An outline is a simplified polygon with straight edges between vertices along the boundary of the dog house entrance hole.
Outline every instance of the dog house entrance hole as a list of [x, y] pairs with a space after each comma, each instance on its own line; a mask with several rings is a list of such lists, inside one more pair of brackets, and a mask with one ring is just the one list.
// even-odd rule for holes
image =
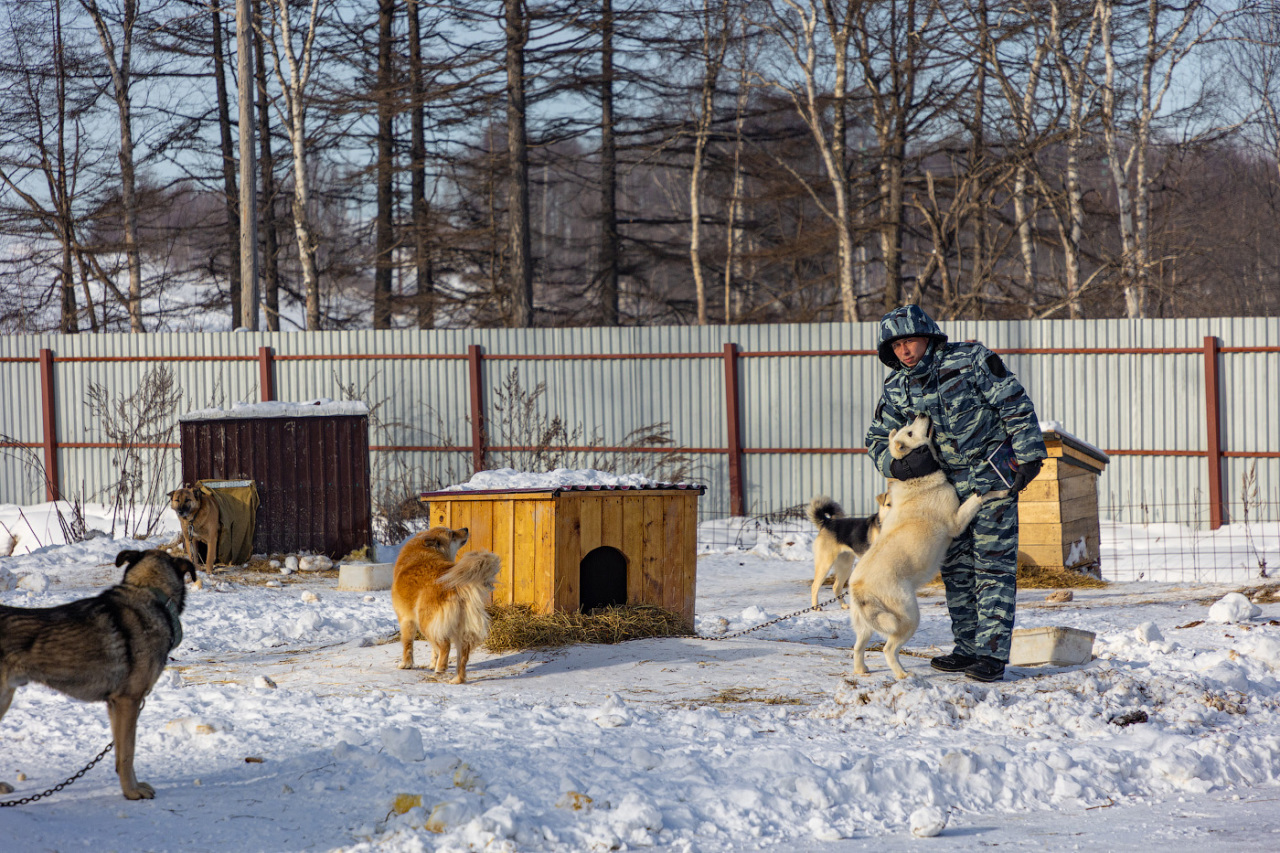
[[608, 546], [602, 546], [591, 551], [580, 561], [580, 611], [586, 614], [597, 608], [626, 605], [627, 601], [627, 559], [620, 550]]

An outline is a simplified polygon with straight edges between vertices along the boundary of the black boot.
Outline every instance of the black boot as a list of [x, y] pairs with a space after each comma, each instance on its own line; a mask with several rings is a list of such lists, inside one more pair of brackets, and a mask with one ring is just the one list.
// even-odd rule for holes
[[982, 657], [964, 669], [966, 677], [972, 680], [983, 682], [993, 682], [1003, 680], [1004, 676], [1005, 664], [998, 659], [987, 657]]
[[964, 671], [969, 667], [978, 662], [978, 658], [956, 652], [950, 654], [932, 658], [930, 662], [931, 667], [942, 672], [959, 672]]

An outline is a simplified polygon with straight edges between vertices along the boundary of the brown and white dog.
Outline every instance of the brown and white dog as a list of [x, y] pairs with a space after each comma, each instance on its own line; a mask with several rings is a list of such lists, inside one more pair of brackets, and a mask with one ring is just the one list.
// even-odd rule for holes
[[[178, 517], [180, 525], [182, 539], [187, 555], [197, 566], [207, 572], [217, 559], [218, 540], [221, 532], [221, 523], [218, 505], [212, 496], [197, 488], [182, 487], [169, 493], [170, 506]], [[202, 567], [196, 545], [201, 542], [205, 544], [205, 559]]]
[[420, 636], [432, 646], [432, 667], [439, 678], [447, 669], [451, 646], [457, 645], [457, 673], [450, 683], [465, 684], [467, 663], [472, 650], [486, 640], [490, 623], [486, 609], [487, 601], [500, 570], [500, 557], [488, 551], [472, 551], [458, 557], [457, 552], [469, 539], [469, 530], [434, 527], [411, 538], [402, 547], [394, 567], [391, 599], [400, 627], [402, 650], [401, 670], [414, 667], [413, 641]]

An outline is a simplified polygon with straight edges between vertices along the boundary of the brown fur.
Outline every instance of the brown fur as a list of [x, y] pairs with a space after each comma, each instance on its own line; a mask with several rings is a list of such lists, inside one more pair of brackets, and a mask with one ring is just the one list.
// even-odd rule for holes
[[[21, 608], [0, 606], [0, 719], [8, 709], [18, 687], [34, 682], [44, 684], [73, 698], [90, 702], [106, 702], [116, 755], [116, 769], [124, 796], [129, 799], [153, 799], [155, 789], [135, 777], [134, 762], [137, 722], [144, 699], [159, 678], [180, 635], [178, 616], [185, 606], [185, 576], [197, 578], [192, 562], [157, 549], [146, 551], [120, 551], [115, 565], [127, 565], [121, 582], [94, 597], [49, 608]], [[11, 792], [13, 788], [0, 782], [0, 792]]]
[[[206, 572], [217, 562], [217, 550], [221, 529], [220, 515], [216, 501], [198, 488], [183, 487], [169, 493], [171, 507], [179, 519], [183, 543], [188, 557]], [[200, 566], [196, 542], [202, 542], [206, 545], [204, 565]]]
[[484, 642], [489, 630], [489, 617], [486, 610], [487, 599], [500, 570], [500, 559], [489, 551], [472, 551], [457, 557], [457, 550], [468, 541], [469, 530], [436, 527], [413, 536], [402, 548], [394, 567], [392, 590], [392, 603], [400, 626], [402, 649], [401, 669], [411, 669], [414, 665], [413, 642], [419, 635], [432, 646], [432, 667], [439, 678], [447, 668], [451, 647], [457, 645], [457, 675], [450, 683], [459, 684], [466, 682], [466, 668], [472, 649]]

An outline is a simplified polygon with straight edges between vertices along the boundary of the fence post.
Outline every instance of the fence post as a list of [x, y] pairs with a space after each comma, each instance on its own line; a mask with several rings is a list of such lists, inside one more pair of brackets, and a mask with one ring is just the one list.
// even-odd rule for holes
[[740, 400], [737, 363], [738, 359], [738, 352], [736, 344], [728, 343], [724, 344], [726, 409], [730, 500], [730, 515], [739, 517], [745, 515], [742, 474], [743, 461], [740, 418]]
[[52, 349], [40, 349], [41, 404], [43, 427], [43, 443], [46, 495], [48, 501], [60, 500], [58, 460], [58, 445], [56, 433], [56, 412], [54, 394], [54, 377], [53, 373], [54, 359]]
[[482, 405], [482, 367], [483, 355], [480, 345], [468, 345], [471, 432], [473, 463], [473, 473], [486, 470], [484, 439], [484, 419]]
[[271, 347], [261, 346], [258, 350], [259, 380], [261, 402], [270, 402], [276, 400], [276, 395], [274, 373], [274, 353]]
[[1205, 363], [1205, 382], [1208, 458], [1208, 479], [1210, 508], [1210, 530], [1216, 530], [1222, 526], [1224, 519], [1222, 496], [1222, 452], [1220, 432], [1220, 370], [1219, 361], [1220, 340], [1215, 336], [1205, 336], [1203, 340]]

